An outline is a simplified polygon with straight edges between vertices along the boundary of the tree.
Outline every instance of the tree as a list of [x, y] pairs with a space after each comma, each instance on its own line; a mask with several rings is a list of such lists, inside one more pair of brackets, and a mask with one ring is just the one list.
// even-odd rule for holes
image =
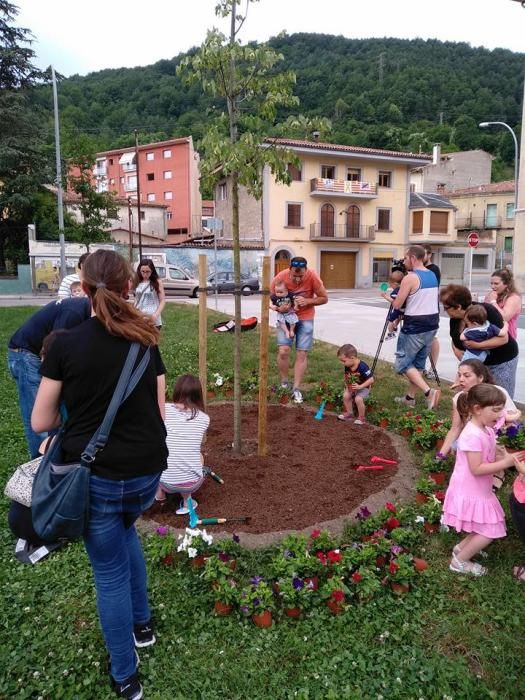
[[[246, 18], [236, 13], [241, 0], [220, 0], [215, 8], [216, 16], [231, 18], [229, 39], [215, 28], [208, 32], [206, 40], [196, 54], [183, 60], [178, 69], [188, 82], [199, 81], [205, 92], [224, 100], [227, 112], [217, 116], [210, 125], [201, 143], [204, 158], [201, 162], [201, 174], [206, 184], [214, 184], [225, 178], [230, 178], [232, 186], [232, 225], [234, 276], [236, 288], [235, 301], [234, 386], [234, 451], [241, 452], [241, 393], [240, 388], [241, 354], [240, 250], [239, 231], [239, 186], [243, 186], [258, 199], [262, 196], [263, 170], [267, 165], [277, 181], [289, 184], [288, 163], [297, 161], [293, 155], [271, 143], [263, 143], [264, 135], [268, 133], [279, 107], [289, 107], [297, 104], [298, 100], [292, 93], [296, 75], [289, 71], [280, 73], [275, 69], [283, 56], [266, 45], [241, 45], [238, 34]], [[246, 0], [246, 13], [250, 3], [256, 0]]]
[[28, 89], [46, 76], [31, 64], [35, 54], [30, 47], [31, 35], [28, 29], [12, 26], [19, 10], [6, 0], [0, 0], [0, 218], [0, 271], [5, 271], [8, 256], [15, 263], [27, 257], [27, 224], [31, 222], [33, 199], [41, 184], [45, 181], [47, 161], [44, 145], [44, 138], [38, 126], [38, 121], [28, 101]]

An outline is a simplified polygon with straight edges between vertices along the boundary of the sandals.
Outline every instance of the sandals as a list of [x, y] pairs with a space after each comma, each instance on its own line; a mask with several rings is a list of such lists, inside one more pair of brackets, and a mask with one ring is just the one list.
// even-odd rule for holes
[[343, 421], [348, 421], [353, 420], [354, 417], [352, 413], [342, 413], [337, 416], [337, 418], [338, 420]]
[[513, 569], [512, 574], [515, 579], [520, 582], [525, 582], [525, 565], [520, 565], [513, 567]]
[[487, 573], [487, 569], [478, 563], [470, 561], [471, 560], [463, 561], [458, 559], [454, 552], [449, 567], [450, 570], [456, 573], [460, 573], [467, 574], [477, 577], [483, 576]]

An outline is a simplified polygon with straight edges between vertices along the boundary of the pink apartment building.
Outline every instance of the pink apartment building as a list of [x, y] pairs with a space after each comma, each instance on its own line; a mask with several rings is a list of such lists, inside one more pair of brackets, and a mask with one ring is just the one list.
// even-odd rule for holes
[[[165, 243], [174, 243], [201, 232], [202, 203], [199, 185], [199, 154], [194, 150], [192, 136], [138, 146], [138, 172], [141, 204], [154, 204], [166, 206], [166, 210], [168, 237]], [[137, 173], [136, 152], [134, 146], [97, 153], [94, 173], [99, 191], [111, 191], [119, 198], [137, 200]]]

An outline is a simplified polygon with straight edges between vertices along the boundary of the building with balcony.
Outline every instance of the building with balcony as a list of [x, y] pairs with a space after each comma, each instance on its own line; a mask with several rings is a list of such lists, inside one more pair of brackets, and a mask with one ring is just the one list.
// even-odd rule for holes
[[[291, 257], [299, 255], [307, 259], [311, 267], [319, 271], [327, 287], [342, 289], [357, 287], [368, 287], [385, 280], [389, 273], [391, 260], [402, 255], [410, 239], [409, 195], [411, 170], [432, 161], [427, 155], [292, 139], [272, 139], [271, 143], [291, 151], [299, 160], [299, 165], [289, 165], [290, 186], [277, 183], [267, 167], [263, 174], [263, 196], [258, 202], [241, 187], [240, 196], [240, 230], [241, 246], [259, 245], [272, 260], [272, 270], [276, 272], [288, 266]], [[231, 183], [226, 180], [218, 184], [215, 191], [216, 217], [223, 219], [223, 236], [231, 239]]]
[[167, 225], [167, 243], [201, 232], [202, 205], [199, 184], [199, 154], [194, 150], [192, 136], [138, 146], [138, 165], [134, 146], [97, 153], [93, 173], [98, 191], [111, 191], [120, 199], [131, 199], [136, 203], [139, 189], [141, 207], [146, 204], [164, 206]]

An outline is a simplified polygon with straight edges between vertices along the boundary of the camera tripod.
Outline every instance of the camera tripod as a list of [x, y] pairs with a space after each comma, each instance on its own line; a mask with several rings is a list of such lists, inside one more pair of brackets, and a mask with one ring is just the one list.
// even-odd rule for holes
[[[388, 326], [390, 313], [394, 305], [390, 304], [386, 317], [384, 325], [381, 334], [376, 352], [372, 365], [371, 369], [372, 375], [374, 375], [379, 356], [384, 340]], [[441, 382], [435, 364], [431, 355], [429, 353], [429, 359], [432, 373], [438, 387], [441, 387]]]

